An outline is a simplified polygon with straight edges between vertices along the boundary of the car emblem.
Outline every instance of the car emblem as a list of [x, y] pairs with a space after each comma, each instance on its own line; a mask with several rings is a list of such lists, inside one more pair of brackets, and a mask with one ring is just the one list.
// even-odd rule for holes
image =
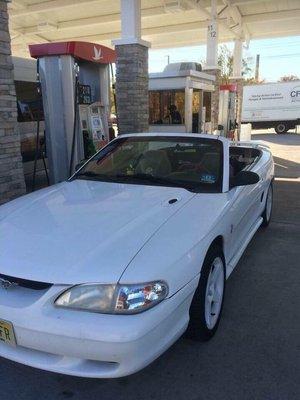
[[0, 278], [0, 287], [3, 289], [7, 290], [13, 287], [18, 286], [18, 284], [14, 282], [11, 282], [2, 278]]

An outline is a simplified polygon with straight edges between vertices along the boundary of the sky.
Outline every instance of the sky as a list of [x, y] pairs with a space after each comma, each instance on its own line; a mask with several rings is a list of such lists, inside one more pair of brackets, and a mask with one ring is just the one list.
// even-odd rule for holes
[[[248, 49], [243, 48], [243, 57], [247, 59], [249, 65], [253, 71], [252, 76], [254, 76], [256, 54], [260, 54], [260, 68], [259, 77], [267, 82], [278, 81], [281, 76], [288, 75], [297, 75], [300, 79], [300, 36], [293, 36], [295, 37], [277, 38], [250, 41]], [[161, 72], [166, 65], [169, 57], [170, 62], [193, 61], [201, 62], [201, 60], [205, 60], [206, 52], [206, 45], [166, 49], [154, 49], [149, 51], [149, 72]], [[233, 43], [226, 43], [229, 49], [233, 49]]]

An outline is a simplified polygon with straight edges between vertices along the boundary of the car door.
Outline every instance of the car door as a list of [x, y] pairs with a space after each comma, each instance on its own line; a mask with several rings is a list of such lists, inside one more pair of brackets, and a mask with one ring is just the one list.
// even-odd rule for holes
[[249, 233], [259, 217], [261, 208], [260, 205], [263, 189], [262, 178], [258, 183], [252, 185], [229, 188], [229, 193], [228, 191], [230, 205], [229, 212], [231, 238], [230, 251], [232, 257], [236, 253], [244, 242]]
[[238, 250], [244, 241], [253, 224], [255, 221], [254, 212], [255, 194], [255, 190], [249, 186], [242, 187], [237, 187], [230, 189], [229, 196], [231, 205], [229, 211], [230, 226], [231, 236], [231, 256], [233, 256]]

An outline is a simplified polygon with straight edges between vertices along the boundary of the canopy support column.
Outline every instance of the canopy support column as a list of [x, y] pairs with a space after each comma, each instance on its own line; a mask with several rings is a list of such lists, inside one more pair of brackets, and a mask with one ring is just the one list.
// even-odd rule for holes
[[242, 57], [243, 41], [240, 39], [236, 39], [234, 42], [233, 62], [233, 77], [231, 78], [237, 79], [241, 79], [242, 77]]
[[141, 39], [141, 0], [121, 0], [121, 31], [122, 35], [121, 39], [113, 41], [116, 51], [116, 94], [118, 117], [119, 134], [148, 131], [149, 127], [148, 72], [148, 49], [151, 44]]
[[207, 30], [207, 41], [206, 58], [206, 62], [207, 68], [214, 69], [217, 67], [218, 63], [218, 31], [217, 8], [217, 0], [211, 0], [211, 18], [208, 25]]
[[217, 0], [211, 0], [211, 17], [208, 25], [207, 32], [207, 42], [206, 61], [205, 72], [215, 76], [215, 90], [211, 94], [211, 128], [212, 132], [218, 129], [219, 100], [220, 84], [220, 70], [218, 66], [218, 30], [217, 7]]

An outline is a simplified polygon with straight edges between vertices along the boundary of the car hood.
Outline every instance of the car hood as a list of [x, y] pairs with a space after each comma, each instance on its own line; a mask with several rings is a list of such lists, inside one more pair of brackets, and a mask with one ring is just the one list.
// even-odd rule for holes
[[[178, 210], [195, 195], [185, 189], [156, 186], [98, 182], [86, 180], [75, 180], [70, 182], [65, 182], [23, 197], [0, 207], [0, 273], [29, 280], [60, 284], [71, 284], [91, 282], [114, 283], [118, 281], [128, 264], [155, 232]], [[178, 198], [177, 202], [169, 205], [169, 199]]]

